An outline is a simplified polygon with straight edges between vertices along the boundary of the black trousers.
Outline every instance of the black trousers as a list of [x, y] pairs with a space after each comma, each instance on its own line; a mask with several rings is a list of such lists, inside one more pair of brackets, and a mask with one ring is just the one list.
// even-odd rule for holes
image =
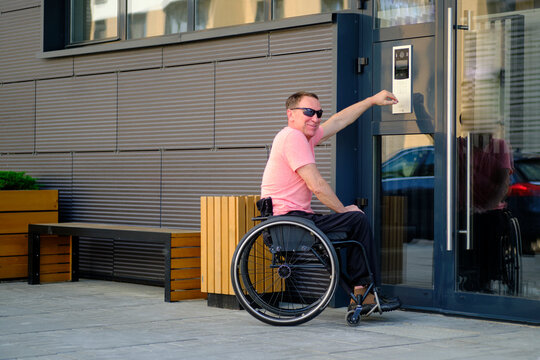
[[[333, 232], [346, 232], [350, 239], [359, 241], [364, 247], [366, 251], [366, 255], [374, 278], [373, 281], [378, 282], [379, 276], [379, 265], [370, 225], [367, 217], [363, 212], [353, 211], [344, 213], [324, 214], [313, 214], [300, 211], [292, 211], [287, 214], [306, 218], [314, 222], [317, 227], [324, 233]], [[347, 248], [347, 264], [346, 271], [354, 286], [359, 285], [367, 285], [371, 283], [369, 272], [362, 253], [362, 249], [358, 246], [352, 246]]]

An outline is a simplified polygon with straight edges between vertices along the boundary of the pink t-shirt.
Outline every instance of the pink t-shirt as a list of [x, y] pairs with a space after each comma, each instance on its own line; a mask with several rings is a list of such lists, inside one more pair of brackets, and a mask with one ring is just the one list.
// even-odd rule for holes
[[313, 213], [311, 206], [311, 201], [313, 194], [309, 189], [304, 181], [295, 171], [301, 167], [311, 163], [315, 163], [314, 147], [319, 143], [323, 136], [323, 130], [319, 127], [314, 136], [308, 141], [305, 135], [300, 131], [290, 127], [286, 127], [278, 133], [274, 139], [269, 158], [263, 176], [261, 188], [261, 197], [271, 197], [273, 205], [273, 215], [282, 215], [294, 210], [298, 210]]
[[[511, 150], [506, 142], [502, 139], [491, 138], [484, 144], [478, 144], [472, 148], [472, 184], [473, 196], [472, 200], [475, 211], [480, 212], [496, 209], [502, 209], [506, 207], [506, 203], [503, 202], [508, 190], [510, 183], [510, 175], [513, 171], [513, 162]], [[458, 142], [460, 162], [460, 182], [459, 186], [462, 205], [466, 204], [465, 193], [466, 186], [467, 142], [466, 138], [459, 138]]]

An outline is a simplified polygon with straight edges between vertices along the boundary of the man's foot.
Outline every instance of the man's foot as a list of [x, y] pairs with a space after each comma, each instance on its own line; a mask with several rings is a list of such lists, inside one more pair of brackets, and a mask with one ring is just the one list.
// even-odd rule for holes
[[[398, 297], [389, 298], [377, 292], [377, 296], [379, 301], [380, 309], [383, 312], [392, 311], [397, 309], [402, 305]], [[378, 310], [376, 309], [377, 305], [377, 299], [373, 293], [369, 293], [363, 301], [362, 305], [361, 316]], [[360, 294], [362, 296], [365, 294], [366, 288], [354, 288], [354, 294], [358, 299]], [[351, 301], [348, 307], [348, 311], [351, 311], [357, 308], [357, 303], [351, 299]]]
[[383, 295], [380, 294], [378, 295], [381, 308], [381, 310], [384, 312], [392, 311], [397, 309], [401, 307], [401, 302], [399, 298], [395, 297], [389, 298]]

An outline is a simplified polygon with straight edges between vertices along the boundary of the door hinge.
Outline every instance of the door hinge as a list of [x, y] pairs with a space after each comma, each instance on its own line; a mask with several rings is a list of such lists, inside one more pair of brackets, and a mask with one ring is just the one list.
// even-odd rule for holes
[[368, 65], [368, 58], [366, 57], [361, 57], [357, 59], [357, 73], [363, 73], [363, 67], [367, 65]]

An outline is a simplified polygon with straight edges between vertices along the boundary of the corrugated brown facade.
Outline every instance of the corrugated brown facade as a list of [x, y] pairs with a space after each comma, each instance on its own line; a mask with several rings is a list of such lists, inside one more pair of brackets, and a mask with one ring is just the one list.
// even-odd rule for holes
[[[273, 137], [286, 123], [284, 101], [295, 90], [309, 90], [320, 94], [326, 118], [334, 107], [334, 25], [330, 23], [223, 38], [121, 51], [47, 59], [39, 58], [42, 23], [40, 1], [0, 1], [0, 169], [22, 171], [35, 176], [44, 187], [60, 189], [60, 217], [62, 221], [102, 222], [199, 229], [199, 196], [207, 195], [257, 194], [264, 166]], [[316, 149], [323, 176], [330, 181], [332, 172], [332, 146], [326, 145]]]

